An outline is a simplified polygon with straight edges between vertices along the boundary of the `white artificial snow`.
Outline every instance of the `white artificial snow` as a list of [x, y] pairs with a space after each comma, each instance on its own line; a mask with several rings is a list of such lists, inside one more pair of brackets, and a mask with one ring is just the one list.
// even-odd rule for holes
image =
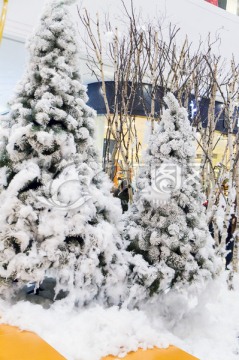
[[1, 168], [0, 169], [0, 188], [2, 188], [2, 187], [7, 185], [7, 180], [6, 180], [8, 168], [5, 166]]
[[[226, 284], [226, 274], [223, 274], [203, 295], [198, 304], [191, 299], [183, 295], [174, 297], [168, 293], [167, 308], [162, 301], [157, 302], [159, 307], [147, 305], [145, 311], [120, 309], [116, 307], [105, 309], [99, 306], [92, 307], [87, 309], [70, 311], [59, 302], [50, 309], [46, 310], [39, 305], [35, 305], [23, 301], [11, 306], [0, 300], [0, 322], [18, 326], [23, 329], [35, 332], [62, 354], [68, 360], [99, 360], [104, 356], [111, 354], [121, 357], [130, 351], [134, 351], [138, 348], [167, 347], [170, 343], [202, 360], [237, 360], [239, 355], [239, 308], [238, 304], [239, 292], [239, 277], [236, 278], [236, 291], [229, 291]], [[184, 310], [188, 307], [189, 311]]]
[[115, 41], [115, 36], [114, 32], [110, 31], [107, 31], [105, 34], [105, 39], [106, 43], [113, 43], [114, 39]]

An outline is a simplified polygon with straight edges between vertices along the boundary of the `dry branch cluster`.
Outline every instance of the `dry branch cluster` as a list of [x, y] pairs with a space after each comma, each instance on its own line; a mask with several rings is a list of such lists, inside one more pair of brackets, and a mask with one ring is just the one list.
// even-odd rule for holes
[[[139, 162], [139, 150], [141, 145], [138, 139], [137, 128], [137, 122], [134, 111], [136, 94], [144, 110], [144, 115], [151, 124], [151, 131], [154, 131], [154, 121], [160, 121], [161, 112], [164, 106], [162, 97], [169, 89], [176, 94], [180, 104], [189, 110], [193, 99], [193, 107], [198, 111], [189, 113], [198, 135], [195, 139], [202, 153], [200, 161], [200, 175], [202, 183], [208, 202], [208, 222], [213, 225], [216, 242], [220, 248], [224, 248], [227, 235], [228, 225], [232, 218], [236, 218], [239, 208], [239, 137], [235, 130], [238, 126], [238, 103], [239, 68], [233, 58], [229, 65], [217, 53], [217, 47], [220, 42], [220, 37], [211, 38], [210, 33], [205, 41], [199, 41], [197, 45], [190, 43], [187, 36], [184, 41], [180, 40], [180, 29], [170, 24], [165, 26], [165, 18], [157, 22], [144, 21], [141, 15], [135, 11], [132, 0], [129, 8], [122, 0], [123, 13], [122, 22], [122, 28], [114, 27], [106, 16], [102, 21], [97, 13], [95, 20], [91, 18], [87, 10], [79, 11], [79, 15], [88, 35], [85, 40], [89, 60], [88, 65], [91, 71], [102, 84], [102, 92], [105, 104], [107, 121], [106, 142], [106, 150], [104, 158], [105, 170], [113, 177], [112, 168], [120, 160], [130, 183], [134, 164]], [[114, 104], [110, 106], [106, 86], [106, 69], [111, 66], [114, 83]], [[216, 145], [223, 138], [226, 143], [225, 150], [220, 163], [215, 165], [212, 160]], [[217, 214], [223, 202], [223, 227], [217, 222]], [[218, 138], [217, 123], [224, 118], [224, 132]], [[110, 154], [109, 145], [111, 139], [114, 139], [114, 150]], [[238, 241], [238, 227], [234, 234]], [[207, 104], [202, 112], [202, 102]], [[227, 183], [227, 193], [222, 187]], [[234, 268], [237, 263], [234, 253]]]

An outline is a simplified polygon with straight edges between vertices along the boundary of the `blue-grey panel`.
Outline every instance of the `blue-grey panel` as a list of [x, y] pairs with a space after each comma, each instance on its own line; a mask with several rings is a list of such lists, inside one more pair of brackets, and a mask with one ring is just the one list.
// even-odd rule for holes
[[[151, 103], [151, 85], [145, 84], [139, 86], [135, 86], [132, 92], [132, 84], [129, 82], [126, 96], [128, 96], [130, 100], [129, 113], [136, 116], [145, 116], [150, 113]], [[88, 94], [89, 98], [88, 105], [95, 109], [99, 115], [105, 114], [106, 110], [102, 90], [102, 86], [101, 82], [88, 84]], [[192, 95], [189, 102], [189, 108], [188, 108], [190, 119], [193, 123], [196, 113], [200, 112], [200, 117], [203, 127], [206, 127], [208, 122], [208, 109], [210, 101], [206, 98], [202, 98], [198, 104], [196, 104], [195, 97]], [[223, 110], [220, 114], [222, 104], [221, 102], [216, 101], [215, 110], [216, 117], [220, 112], [215, 129], [223, 133], [227, 133], [226, 121], [224, 112]], [[114, 100], [115, 98], [115, 87], [113, 81], [106, 81], [106, 93], [111, 113], [115, 112]], [[155, 112], [155, 116], [158, 117], [162, 108], [163, 103], [164, 89], [160, 87], [156, 91]], [[239, 108], [235, 108], [234, 117], [238, 117]], [[237, 123], [235, 126], [234, 133], [237, 133]], [[122, 100], [123, 99], [119, 98], [119, 105]], [[118, 96], [121, 96], [121, 90]], [[192, 116], [192, 110], [194, 113]]]

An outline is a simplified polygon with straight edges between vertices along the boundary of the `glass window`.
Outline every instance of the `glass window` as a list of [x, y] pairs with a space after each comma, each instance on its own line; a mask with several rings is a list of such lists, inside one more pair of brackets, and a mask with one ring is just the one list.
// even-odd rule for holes
[[227, 0], [218, 0], [218, 6], [221, 8], [226, 10], [227, 8]]
[[231, 13], [237, 15], [239, 15], [239, 0], [204, 0], [207, 2], [211, 3], [211, 4], [219, 7], [225, 10], [226, 10]]

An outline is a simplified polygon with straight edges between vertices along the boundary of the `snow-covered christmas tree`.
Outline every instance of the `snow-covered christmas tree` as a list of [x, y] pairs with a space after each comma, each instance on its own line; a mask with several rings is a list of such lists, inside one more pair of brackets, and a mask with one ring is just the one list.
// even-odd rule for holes
[[29, 43], [30, 57], [26, 72], [17, 89], [7, 124], [2, 123], [0, 149], [1, 176], [0, 213], [0, 292], [12, 287], [14, 281], [21, 285], [25, 282], [35, 282], [37, 288], [47, 275], [56, 278], [56, 295], [61, 289], [68, 294], [68, 298], [79, 305], [86, 304], [96, 298], [100, 301], [116, 304], [120, 302], [124, 292], [121, 286], [126, 277], [127, 267], [121, 251], [122, 243], [115, 226], [115, 221], [120, 217], [121, 211], [118, 200], [113, 198], [110, 193], [111, 184], [98, 164], [97, 152], [94, 143], [94, 111], [86, 105], [87, 98], [85, 86], [81, 85], [78, 60], [79, 56], [75, 32], [67, 5], [75, 1], [55, 0], [48, 4], [42, 17], [40, 25]]
[[168, 93], [164, 99], [168, 108], [164, 111], [160, 123], [156, 125], [154, 133], [150, 136], [148, 149], [144, 159], [145, 164], [140, 171], [137, 181], [137, 191], [134, 198], [134, 203], [125, 219], [124, 236], [129, 242], [128, 249], [135, 254], [142, 256], [151, 269], [150, 278], [147, 274], [147, 267], [141, 270], [141, 265], [135, 261], [132, 275], [134, 283], [144, 284], [150, 294], [167, 291], [172, 288], [178, 289], [188, 285], [194, 285], [199, 286], [207, 280], [212, 279], [218, 271], [220, 262], [215, 255], [213, 246], [214, 242], [209, 232], [203, 206], [203, 197], [194, 164], [195, 160], [195, 147], [193, 130], [189, 121], [187, 112], [184, 108], [180, 108], [178, 102], [172, 93]]

